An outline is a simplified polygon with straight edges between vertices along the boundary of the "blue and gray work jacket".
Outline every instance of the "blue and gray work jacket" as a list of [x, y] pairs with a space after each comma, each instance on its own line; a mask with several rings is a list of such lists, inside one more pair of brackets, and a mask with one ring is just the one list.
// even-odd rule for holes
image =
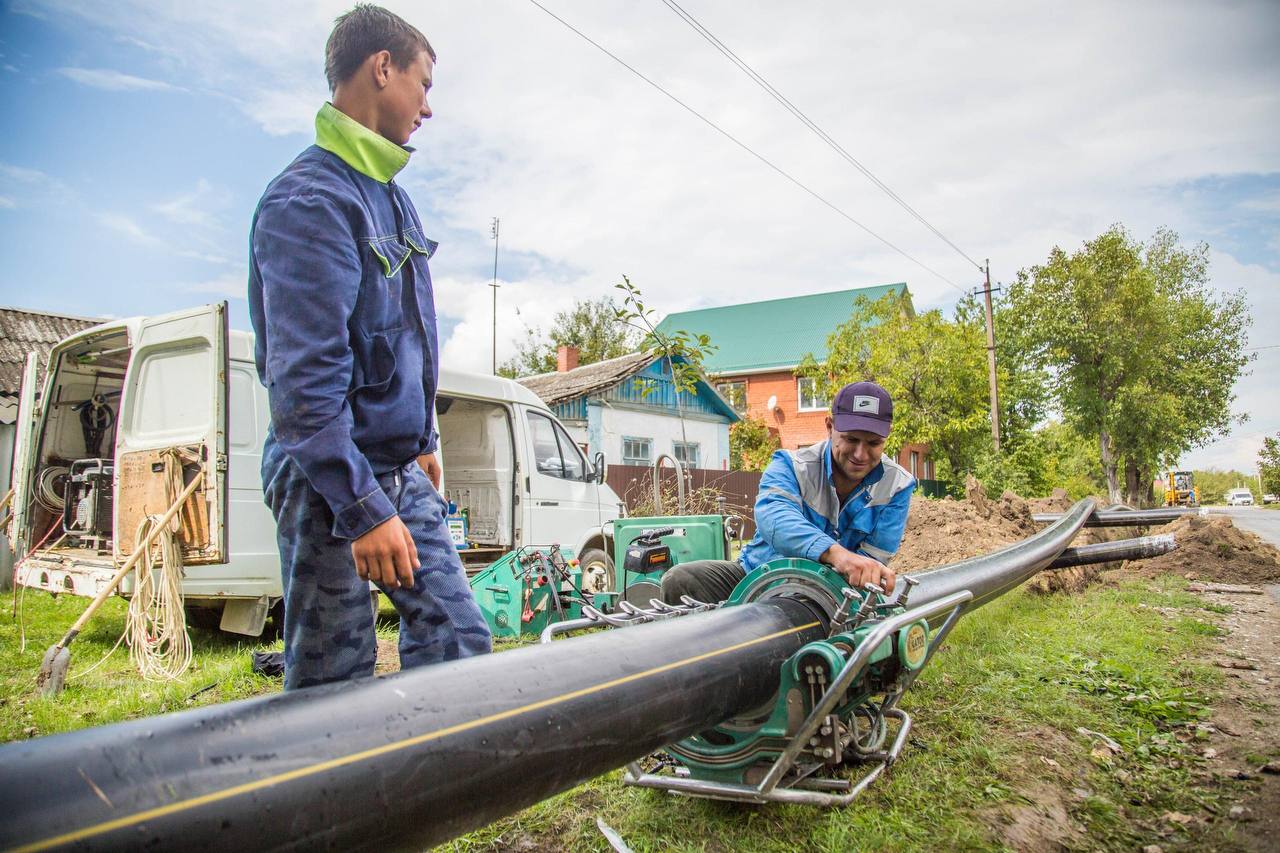
[[768, 561], [780, 557], [805, 558], [815, 561], [836, 542], [848, 549], [886, 564], [899, 548], [907, 518], [910, 498], [916, 483], [914, 476], [885, 456], [841, 505], [832, 478], [832, 459], [828, 440], [798, 451], [777, 451], [763, 474], [755, 506], [756, 536], [742, 551], [738, 560], [747, 573]]
[[333, 512], [332, 534], [353, 540], [397, 513], [375, 478], [435, 449], [437, 440], [432, 413], [438, 378], [438, 349], [435, 308], [428, 262], [437, 245], [426, 237], [412, 202], [393, 177], [407, 164], [410, 150], [387, 140], [326, 103], [316, 118], [316, 144], [308, 148], [269, 185], [254, 216], [250, 250], [249, 308], [256, 339], [257, 373], [269, 392], [272, 425], [267, 441], [276, 443], [299, 467]]

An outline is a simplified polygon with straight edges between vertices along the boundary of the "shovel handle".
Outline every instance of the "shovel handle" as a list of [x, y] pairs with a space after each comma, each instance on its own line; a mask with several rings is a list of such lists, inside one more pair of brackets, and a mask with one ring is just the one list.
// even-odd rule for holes
[[123, 578], [149, 549], [155, 539], [190, 496], [204, 480], [204, 470], [201, 469], [179, 495], [174, 503], [167, 509], [158, 522], [135, 548], [132, 554], [104, 588], [100, 590], [93, 600], [60, 641], [56, 644], [56, 648], [63, 648], [70, 644], [90, 618], [115, 589]]

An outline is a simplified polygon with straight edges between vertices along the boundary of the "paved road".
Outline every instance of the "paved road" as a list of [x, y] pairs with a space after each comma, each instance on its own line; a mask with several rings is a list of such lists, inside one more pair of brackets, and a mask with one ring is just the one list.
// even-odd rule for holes
[[1230, 515], [1237, 526], [1254, 533], [1280, 549], [1280, 510], [1265, 509], [1261, 507], [1235, 507], [1215, 506], [1209, 508], [1209, 513]]

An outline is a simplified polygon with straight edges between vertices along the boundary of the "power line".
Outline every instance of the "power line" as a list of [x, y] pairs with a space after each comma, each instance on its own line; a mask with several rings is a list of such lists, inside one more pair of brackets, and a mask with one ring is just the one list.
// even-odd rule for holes
[[534, 5], [571, 31], [707, 125], [781, 176], [842, 217], [905, 258], [962, 293], [968, 293], [964, 289], [880, 235], [750, 147], [619, 57], [553, 12], [536, 0], [528, 0]]
[[859, 171], [913, 217], [970, 263], [981, 271], [983, 267], [927, 220], [897, 193], [875, 175], [752, 68], [674, 0], [661, 0], [664, 4], [687, 23], [715, 48], [760, 86], [795, 117], [813, 132], [845, 160]]

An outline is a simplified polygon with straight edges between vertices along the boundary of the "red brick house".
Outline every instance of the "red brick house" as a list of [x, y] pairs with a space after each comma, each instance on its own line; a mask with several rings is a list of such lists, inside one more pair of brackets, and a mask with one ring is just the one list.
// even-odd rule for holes
[[[826, 352], [827, 337], [852, 314], [854, 300], [861, 295], [873, 302], [891, 291], [909, 294], [905, 283], [884, 285], [695, 310], [670, 315], [658, 326], [661, 331], [685, 330], [697, 334], [707, 334], [718, 349], [702, 364], [722, 395], [741, 414], [762, 420], [779, 438], [783, 449], [798, 449], [825, 439], [830, 400], [817, 398], [812, 380], [796, 377], [795, 370], [809, 352], [820, 360]], [[927, 445], [903, 445], [895, 459], [919, 479], [934, 479], [934, 467]]]

